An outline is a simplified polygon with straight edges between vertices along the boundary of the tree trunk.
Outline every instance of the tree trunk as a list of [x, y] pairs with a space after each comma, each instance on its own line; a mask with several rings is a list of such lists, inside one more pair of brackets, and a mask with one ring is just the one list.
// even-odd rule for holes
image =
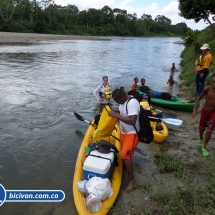
[[206, 19], [210, 25], [213, 29], [215, 32], [215, 25], [212, 23], [211, 22], [208, 17], [207, 15], [206, 18]]

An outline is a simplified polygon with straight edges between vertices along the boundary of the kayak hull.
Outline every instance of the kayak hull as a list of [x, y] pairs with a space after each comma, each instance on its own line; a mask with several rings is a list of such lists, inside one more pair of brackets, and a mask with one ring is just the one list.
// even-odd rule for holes
[[162, 121], [158, 123], [157, 120], [153, 121], [150, 120], [151, 128], [152, 126], [154, 136], [153, 141], [160, 144], [161, 143], [163, 143], [167, 138], [169, 134], [168, 128], [164, 122]]
[[[167, 138], [169, 134], [168, 128], [164, 122], [160, 120], [155, 120], [149, 119], [150, 121], [151, 126], [153, 130], [153, 134], [154, 136], [153, 141], [160, 144], [161, 143], [163, 143]], [[156, 114], [156, 113], [152, 107], [151, 106], [151, 110], [152, 116]]]
[[113, 195], [102, 202], [102, 209], [95, 213], [91, 212], [86, 208], [85, 204], [85, 200], [83, 195], [77, 188], [77, 182], [82, 181], [83, 177], [82, 160], [85, 154], [85, 148], [89, 143], [93, 141], [92, 137], [95, 130], [95, 126], [91, 125], [89, 125], [81, 145], [80, 148], [77, 158], [76, 163], [73, 180], [73, 192], [74, 202], [79, 215], [103, 215], [107, 214], [110, 209], [113, 205], [117, 197], [120, 188], [122, 177], [122, 170], [123, 164], [122, 166], [121, 152], [121, 148], [119, 140], [120, 136], [120, 130], [118, 124], [116, 124], [114, 129], [110, 137], [109, 138], [109, 142], [110, 142], [116, 146], [119, 151], [119, 153], [117, 153], [118, 157], [118, 164], [120, 165], [114, 167], [114, 170], [112, 175], [110, 179], [112, 190], [113, 188]]
[[[153, 98], [152, 96], [151, 101], [151, 103], [160, 106], [181, 111], [190, 112], [192, 112], [195, 105], [195, 102], [189, 102], [189, 101], [182, 98], [174, 97], [173, 96], [171, 100], [165, 100], [157, 98]], [[199, 108], [199, 105], [198, 106]]]

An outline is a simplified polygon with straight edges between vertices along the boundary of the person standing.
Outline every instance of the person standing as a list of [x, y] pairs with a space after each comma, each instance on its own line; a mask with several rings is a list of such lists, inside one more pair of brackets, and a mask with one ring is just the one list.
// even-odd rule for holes
[[130, 90], [134, 90], [138, 89], [139, 85], [138, 87], [138, 81], [139, 81], [137, 77], [134, 78], [134, 83], [132, 85]]
[[123, 86], [121, 86], [120, 89], [121, 90], [124, 92], [125, 92], [125, 90]]
[[168, 86], [173, 86], [175, 82], [173, 78], [173, 75], [170, 75], [168, 80], [167, 83], [168, 84], [170, 85]]
[[[211, 76], [210, 81], [211, 85], [205, 87], [201, 93], [198, 97], [196, 101], [196, 103], [193, 109], [192, 116], [194, 119], [196, 116], [196, 109], [201, 99], [205, 96], [205, 102], [203, 107], [201, 110], [201, 116], [199, 124], [199, 137], [198, 146], [202, 147], [201, 148], [202, 155], [205, 157], [209, 156], [210, 153], [209, 152], [206, 148], [207, 145], [211, 137], [211, 135], [215, 125], [215, 74], [214, 72]], [[206, 129], [205, 136], [204, 140], [203, 138], [203, 134]]]
[[141, 86], [145, 86], [145, 78], [141, 78], [141, 84], [140, 82]]
[[[113, 110], [109, 111], [109, 116], [114, 117], [120, 120], [120, 135], [121, 151], [123, 162], [127, 172], [129, 180], [129, 182], [126, 188], [126, 191], [130, 191], [133, 187], [134, 183], [134, 179], [133, 164], [132, 158], [137, 145], [138, 145], [139, 141], [134, 125], [135, 125], [138, 132], [140, 129], [139, 120], [140, 106], [139, 102], [135, 99], [128, 100], [132, 96], [130, 96], [126, 94], [122, 90], [118, 89], [115, 89], [112, 94], [113, 98], [119, 105], [119, 111]], [[127, 105], [127, 109], [126, 111], [126, 107]]]
[[175, 71], [178, 71], [175, 66], [175, 63], [172, 63], [172, 66], [170, 70], [170, 74], [173, 75]]
[[103, 76], [102, 79], [103, 81], [93, 92], [94, 95], [99, 102], [104, 104], [106, 103], [110, 103], [110, 102], [112, 95], [112, 90], [111, 86], [108, 82], [108, 76]]
[[196, 94], [199, 96], [201, 93], [204, 87], [204, 83], [206, 78], [209, 73], [209, 69], [212, 62], [212, 56], [210, 52], [210, 48], [208, 44], [203, 44], [203, 45], [200, 49], [202, 50], [202, 54], [196, 61], [196, 67], [195, 72], [196, 70], [196, 76], [195, 80], [196, 84]]

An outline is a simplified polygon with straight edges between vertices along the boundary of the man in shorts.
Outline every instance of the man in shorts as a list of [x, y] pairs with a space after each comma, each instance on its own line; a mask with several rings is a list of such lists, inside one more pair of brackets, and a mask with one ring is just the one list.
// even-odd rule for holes
[[[134, 152], [139, 141], [134, 125], [135, 125], [138, 131], [139, 131], [140, 128], [139, 121], [140, 106], [139, 102], [135, 99], [128, 100], [131, 96], [126, 94], [126, 93], [119, 89], [115, 89], [112, 94], [112, 98], [119, 104], [119, 110], [112, 110], [109, 112], [109, 116], [114, 117], [120, 120], [120, 134], [121, 152], [123, 161], [129, 178], [129, 182], [126, 188], [126, 191], [130, 191], [133, 188], [134, 182], [133, 164], [132, 159]], [[127, 109], [126, 111], [126, 107], [127, 105]]]
[[[205, 157], [209, 156], [210, 153], [209, 152], [206, 148], [207, 145], [211, 137], [211, 135], [215, 125], [215, 73], [213, 73], [210, 78], [210, 81], [211, 85], [204, 87], [203, 91], [201, 93], [198, 97], [196, 101], [196, 103], [193, 109], [192, 116], [194, 119], [196, 115], [196, 109], [201, 99], [205, 96], [205, 102], [203, 107], [201, 110], [201, 116], [199, 126], [199, 135], [200, 139], [198, 143], [198, 146], [202, 147], [201, 148], [202, 155]], [[205, 136], [204, 140], [203, 138], [203, 134], [206, 129]]]

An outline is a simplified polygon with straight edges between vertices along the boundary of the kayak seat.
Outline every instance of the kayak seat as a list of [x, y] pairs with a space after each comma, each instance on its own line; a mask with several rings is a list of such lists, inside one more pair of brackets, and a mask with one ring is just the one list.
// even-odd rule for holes
[[159, 123], [158, 123], [155, 129], [156, 131], [160, 131], [163, 130], [163, 126]]
[[171, 99], [171, 101], [176, 102], [177, 100], [177, 98], [172, 96]]

